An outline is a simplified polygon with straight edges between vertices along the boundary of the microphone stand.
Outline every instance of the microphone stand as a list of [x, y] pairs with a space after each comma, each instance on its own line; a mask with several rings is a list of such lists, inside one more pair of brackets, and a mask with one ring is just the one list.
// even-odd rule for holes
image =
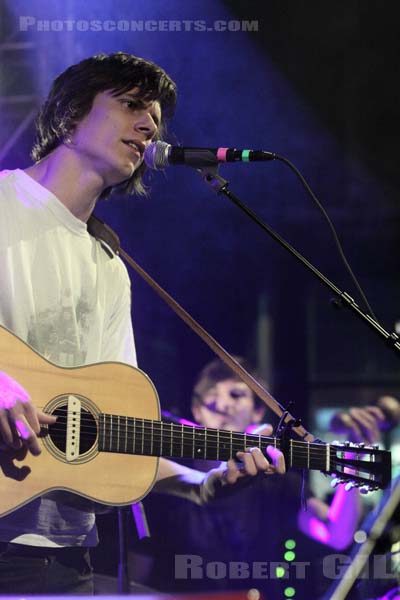
[[385, 342], [385, 344], [399, 355], [400, 351], [400, 337], [395, 333], [389, 333], [374, 319], [366, 312], [362, 310], [350, 295], [346, 292], [341, 290], [324, 275], [311, 263], [267, 224], [260, 219], [257, 215], [234, 194], [228, 188], [229, 182], [220, 176], [218, 170], [218, 164], [195, 169], [206, 183], [216, 194], [223, 194], [230, 200], [286, 250], [300, 262], [303, 266], [314, 274], [316, 278], [332, 291], [336, 295], [335, 304], [338, 308], [348, 308]]

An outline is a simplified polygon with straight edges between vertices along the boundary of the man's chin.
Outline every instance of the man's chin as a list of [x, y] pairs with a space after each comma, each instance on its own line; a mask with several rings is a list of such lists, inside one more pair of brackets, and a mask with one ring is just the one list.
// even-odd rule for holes
[[237, 423], [231, 421], [227, 421], [223, 423], [220, 428], [226, 430], [238, 433], [242, 431], [238, 425], [237, 424]]
[[130, 161], [122, 165], [119, 165], [110, 178], [113, 183], [109, 186], [112, 187], [117, 186], [131, 179], [139, 167], [141, 163], [137, 164], [134, 163]]

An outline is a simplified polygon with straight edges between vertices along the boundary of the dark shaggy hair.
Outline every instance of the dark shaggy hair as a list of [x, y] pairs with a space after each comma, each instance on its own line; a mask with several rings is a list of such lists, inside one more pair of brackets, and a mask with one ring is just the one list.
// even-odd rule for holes
[[[41, 109], [36, 121], [36, 139], [31, 155], [35, 163], [50, 153], [62, 143], [64, 139], [91, 110], [94, 98], [100, 92], [111, 91], [114, 96], [122, 95], [136, 86], [139, 90], [139, 98], [145, 104], [157, 100], [161, 107], [161, 123], [156, 139], [160, 139], [165, 131], [166, 122], [173, 114], [176, 103], [176, 85], [162, 68], [151, 62], [120, 51], [109, 55], [101, 54], [88, 58], [68, 68], [54, 80], [48, 96]], [[100, 197], [105, 197], [115, 190], [128, 194], [132, 193], [145, 194], [142, 177], [146, 167], [144, 162], [130, 179], [117, 186], [105, 190]]]
[[[240, 377], [228, 366], [222, 360], [217, 358], [212, 361], [203, 367], [199, 374], [194, 387], [192, 397], [192, 405], [198, 404], [202, 404], [204, 397], [208, 391], [218, 383], [230, 379], [236, 381], [242, 381]], [[255, 370], [245, 358], [237, 356], [232, 357], [267, 389], [267, 385]], [[255, 408], [266, 407], [265, 403], [257, 396], [253, 394]]]

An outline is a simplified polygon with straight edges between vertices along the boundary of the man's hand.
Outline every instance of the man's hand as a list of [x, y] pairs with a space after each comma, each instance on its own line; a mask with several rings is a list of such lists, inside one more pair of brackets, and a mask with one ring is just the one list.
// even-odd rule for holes
[[[238, 452], [236, 456], [240, 463], [231, 459], [227, 462], [227, 466], [223, 476], [226, 482], [233, 485], [239, 478], [247, 475], [254, 476], [260, 473], [271, 474], [278, 473], [282, 474], [286, 472], [284, 456], [279, 450], [272, 446], [267, 446], [267, 454], [270, 459], [269, 461], [258, 448], [248, 448], [246, 452]], [[249, 427], [246, 432], [256, 435], [271, 436], [273, 432], [273, 428], [271, 424], [264, 423]]]
[[283, 453], [272, 446], [267, 446], [267, 455], [272, 460], [268, 460], [259, 448], [250, 448], [245, 452], [238, 452], [236, 456], [240, 463], [232, 459], [228, 461], [224, 477], [227, 484], [234, 484], [240, 478], [246, 476], [254, 476], [259, 473], [263, 473], [267, 475], [278, 473], [282, 474], [285, 473], [285, 461]]
[[369, 443], [373, 444], [378, 443], [381, 439], [381, 433], [382, 425], [385, 421], [385, 415], [380, 407], [373, 405], [362, 407], [352, 407], [346, 412], [342, 412], [334, 415], [330, 424], [330, 428], [333, 432], [344, 434], [349, 441]]
[[39, 455], [41, 451], [38, 439], [41, 424], [52, 424], [56, 422], [56, 417], [45, 414], [37, 409], [32, 403], [29, 395], [24, 388], [4, 372], [0, 372], [0, 429], [1, 443], [0, 448], [3, 450], [5, 446], [18, 449], [24, 444], [33, 455]]

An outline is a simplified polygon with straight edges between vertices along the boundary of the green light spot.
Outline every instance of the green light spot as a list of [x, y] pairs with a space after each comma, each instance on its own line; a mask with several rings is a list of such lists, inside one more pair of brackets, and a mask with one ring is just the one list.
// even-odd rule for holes
[[292, 551], [286, 551], [284, 555], [285, 560], [289, 562], [294, 560], [296, 556], [294, 552]]
[[296, 592], [294, 587], [286, 587], [284, 591], [285, 597], [290, 598], [294, 597]]
[[283, 567], [279, 566], [280, 567], [276, 567], [276, 577], [279, 578], [283, 578], [285, 574], [285, 569]]
[[284, 544], [286, 549], [291, 550], [293, 550], [296, 546], [296, 542], [292, 539], [287, 539]]

